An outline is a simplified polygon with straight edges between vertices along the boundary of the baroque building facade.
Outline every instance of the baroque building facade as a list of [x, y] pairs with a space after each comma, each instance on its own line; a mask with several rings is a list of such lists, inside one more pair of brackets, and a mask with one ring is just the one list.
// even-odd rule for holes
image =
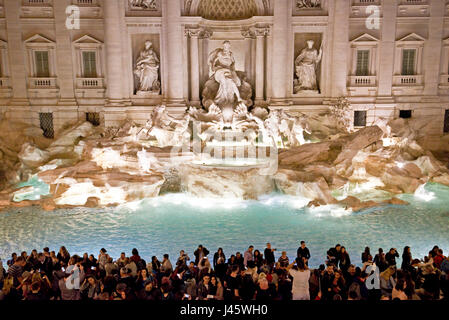
[[252, 105], [310, 114], [323, 112], [340, 97], [347, 97], [354, 112], [355, 127], [372, 124], [377, 118], [416, 117], [433, 123], [429, 133], [439, 134], [449, 131], [449, 0], [105, 0], [0, 0], [0, 116], [41, 126], [48, 137], [54, 137], [66, 124], [85, 119], [97, 125], [118, 126], [126, 119], [145, 124], [155, 106], [164, 104], [172, 115], [183, 113], [188, 106], [202, 107], [205, 84], [210, 76], [208, 56], [226, 41], [230, 44], [240, 79], [252, 87]]

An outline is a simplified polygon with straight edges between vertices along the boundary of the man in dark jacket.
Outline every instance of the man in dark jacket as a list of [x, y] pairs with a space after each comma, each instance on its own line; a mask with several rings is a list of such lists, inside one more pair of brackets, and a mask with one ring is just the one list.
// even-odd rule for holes
[[275, 262], [275, 258], [274, 253], [276, 250], [271, 248], [271, 243], [267, 243], [264, 252], [264, 256], [266, 260], [268, 266], [269, 264], [270, 268], [271, 266], [272, 268]]
[[400, 256], [395, 248], [391, 248], [387, 254], [385, 256], [386, 262], [387, 262], [389, 266], [396, 266], [396, 262], [395, 258]]
[[197, 251], [196, 249], [194, 253], [195, 259], [195, 265], [198, 265], [200, 261], [201, 261], [203, 257], [205, 257], [209, 254], [209, 250], [201, 245], [199, 245]]
[[300, 246], [297, 250], [297, 256], [298, 258], [303, 260], [306, 265], [308, 265], [308, 261], [310, 258], [310, 252], [306, 245], [305, 241], [301, 241], [301, 245]]

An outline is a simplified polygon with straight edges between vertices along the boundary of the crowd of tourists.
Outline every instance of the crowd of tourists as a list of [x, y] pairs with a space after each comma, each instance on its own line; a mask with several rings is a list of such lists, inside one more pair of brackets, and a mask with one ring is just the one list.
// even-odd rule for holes
[[263, 251], [257, 250], [252, 246], [242, 253], [238, 252], [227, 257], [220, 247], [212, 256], [206, 247], [199, 245], [191, 257], [183, 250], [173, 261], [166, 253], [161, 261], [154, 255], [148, 263], [141, 256], [136, 248], [128, 255], [124, 252], [114, 260], [103, 247], [97, 255], [86, 253], [82, 256], [71, 255], [65, 247], [61, 247], [58, 254], [45, 247], [41, 253], [34, 249], [31, 253], [13, 254], [4, 266], [0, 259], [0, 300], [6, 301], [27, 300], [41, 301], [48, 300], [211, 300], [243, 301], [298, 300], [430, 300], [449, 299], [449, 258], [443, 255], [443, 250], [436, 246], [422, 259], [414, 259], [408, 246], [402, 250], [402, 265], [397, 265], [398, 251], [393, 247], [385, 253], [381, 248], [372, 254], [370, 248], [366, 247], [357, 266], [353, 264], [345, 247], [338, 244], [328, 250], [325, 262], [316, 269], [310, 269], [307, 265], [312, 254], [303, 240], [298, 248], [296, 258], [291, 261], [284, 250], [280, 255], [268, 242]]

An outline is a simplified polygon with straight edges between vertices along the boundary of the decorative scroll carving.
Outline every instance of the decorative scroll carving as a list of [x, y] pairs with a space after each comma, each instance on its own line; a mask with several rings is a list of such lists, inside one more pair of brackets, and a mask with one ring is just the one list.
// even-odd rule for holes
[[157, 10], [157, 0], [129, 0], [130, 7], [134, 9], [153, 10]]

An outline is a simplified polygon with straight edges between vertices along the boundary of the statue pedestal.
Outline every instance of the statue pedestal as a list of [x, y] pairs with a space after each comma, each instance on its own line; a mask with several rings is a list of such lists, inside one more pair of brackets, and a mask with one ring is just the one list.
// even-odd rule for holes
[[159, 92], [161, 91], [137, 91], [136, 94], [136, 96], [145, 98], [149, 98], [157, 96], [159, 96]]

